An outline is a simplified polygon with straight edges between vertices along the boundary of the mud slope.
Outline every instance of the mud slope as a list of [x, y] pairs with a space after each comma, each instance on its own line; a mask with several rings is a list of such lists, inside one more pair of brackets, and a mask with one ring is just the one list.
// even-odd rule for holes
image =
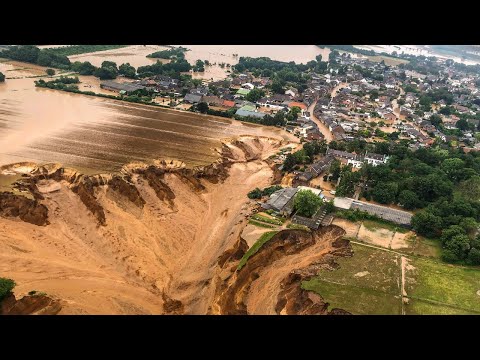
[[245, 137], [224, 143], [221, 153], [222, 158], [210, 166], [188, 169], [181, 163], [174, 161], [158, 161], [151, 164], [129, 164], [118, 174], [87, 176], [55, 164], [39, 166], [32, 164], [18, 185], [19, 189], [30, 192], [35, 200], [24, 201], [3, 193], [0, 211], [0, 276], [14, 279], [18, 285], [14, 290], [17, 298], [33, 290], [41, 291], [62, 300], [61, 314], [121, 314], [206, 313], [216, 291], [211, 281], [216, 272], [218, 258], [237, 241], [246, 215], [253, 205], [245, 195], [253, 188], [267, 186], [273, 181], [273, 173], [265, 159], [283, 145], [278, 139]]
[[[344, 230], [336, 226], [329, 226], [312, 233], [299, 230], [285, 230], [278, 233], [255, 254], [248, 261], [241, 271], [236, 271], [241, 252], [245, 248], [243, 238], [219, 260], [219, 264], [223, 269], [216, 278], [217, 288], [216, 297], [210, 312], [214, 314], [328, 314], [328, 305], [321, 297], [312, 292], [303, 290], [300, 286], [302, 281], [316, 274], [322, 268], [331, 268], [336, 266], [335, 256], [351, 256], [351, 249], [348, 241], [342, 240]], [[337, 308], [333, 313], [346, 313]]]

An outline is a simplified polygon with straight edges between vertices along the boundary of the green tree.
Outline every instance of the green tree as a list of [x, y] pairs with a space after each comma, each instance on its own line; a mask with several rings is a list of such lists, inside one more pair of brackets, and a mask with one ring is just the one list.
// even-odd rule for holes
[[14, 281], [10, 279], [0, 277], [0, 302], [9, 294], [10, 294], [16, 285]]
[[117, 77], [118, 71], [113, 67], [105, 67], [101, 66], [103, 67], [98, 68], [95, 70], [93, 75], [96, 77], [100, 78], [102, 80], [110, 79], [114, 79]]
[[467, 130], [469, 129], [469, 125], [466, 119], [461, 119], [457, 121], [456, 126], [459, 129], [463, 131]]
[[467, 259], [467, 263], [468, 263], [471, 265], [480, 265], [480, 249], [472, 248], [469, 252]]
[[411, 221], [412, 227], [418, 234], [428, 237], [432, 237], [436, 236], [440, 233], [442, 226], [442, 218], [439, 216], [433, 214], [428, 211], [422, 211], [417, 213], [413, 216]]
[[46, 73], [48, 76], [52, 76], [55, 75], [55, 70], [50, 68], [48, 68], [47, 70], [46, 68]]
[[196, 105], [196, 110], [197, 110], [202, 113], [207, 113], [207, 112], [209, 108], [208, 104], [205, 102], [201, 102]]
[[265, 96], [265, 91], [262, 90], [257, 88], [253, 88], [246, 96], [246, 98], [248, 101], [255, 102], [259, 100], [259, 99]]
[[110, 67], [116, 69], [118, 73], [118, 71], [117, 64], [115, 62], [109, 61], [103, 61], [101, 65], [102, 68], [108, 68]]
[[0, 82], [4, 82], [5, 80], [5, 76], [1, 71], [0, 73]]
[[308, 190], [300, 190], [296, 195], [294, 201], [294, 206], [297, 211], [297, 215], [308, 217], [312, 217], [316, 212], [323, 202], [319, 196], [315, 195], [312, 191]]
[[448, 158], [443, 161], [441, 165], [442, 170], [452, 179], [456, 182], [457, 182], [463, 178], [465, 163], [464, 161], [458, 158]]
[[128, 78], [135, 78], [136, 76], [136, 69], [128, 63], [123, 63], [125, 64], [120, 65], [119, 70], [119, 74], [120, 74]]
[[398, 201], [402, 207], [406, 209], [411, 210], [421, 207], [421, 202], [416, 193], [412, 191], [408, 190], [404, 190], [399, 194], [398, 199]]
[[285, 90], [284, 91], [283, 84], [281, 82], [274, 80], [271, 85], [271, 89], [273, 93], [275, 93], [284, 94]]
[[96, 67], [91, 64], [91, 63], [87, 61], [85, 62], [80, 62], [78, 61], [71, 64], [71, 69], [76, 72], [77, 72], [81, 75], [93, 75], [96, 69]]
[[371, 193], [374, 200], [380, 203], [385, 204], [389, 204], [395, 201], [396, 194], [398, 190], [398, 185], [395, 183], [388, 183], [380, 182], [372, 189]]
[[470, 240], [467, 235], [456, 235], [446, 241], [444, 245], [445, 248], [455, 254], [458, 259], [461, 260], [465, 259], [467, 257], [470, 250]]

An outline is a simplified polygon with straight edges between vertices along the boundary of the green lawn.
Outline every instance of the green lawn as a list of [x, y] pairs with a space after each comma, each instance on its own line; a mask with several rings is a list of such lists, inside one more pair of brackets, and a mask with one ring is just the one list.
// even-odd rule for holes
[[288, 230], [289, 229], [294, 229], [308, 231], [310, 232], [310, 228], [309, 228], [306, 226], [298, 224], [291, 223], [287, 225]]
[[267, 217], [259, 214], [256, 214], [251, 217], [252, 219], [267, 223], [277, 225], [282, 225], [283, 223], [283, 221]]
[[435, 315], [468, 315], [473, 313], [470, 311], [459, 309], [452, 307], [437, 304], [421, 300], [414, 299], [410, 299], [409, 303], [405, 305], [405, 311], [407, 315], [422, 315], [426, 314]]
[[279, 231], [272, 231], [262, 234], [261, 236], [255, 243], [245, 254], [240, 261], [237, 270], [239, 270], [247, 263], [248, 259], [256, 253], [257, 253], [260, 248], [275, 235]]
[[249, 220], [249, 224], [252, 224], [259, 227], [268, 228], [272, 229], [276, 227], [275, 226], [253, 220]]
[[[476, 268], [471, 268], [449, 265], [444, 263], [422, 258], [412, 258], [409, 264], [414, 267], [406, 271], [406, 281], [405, 288], [408, 296], [414, 299], [429, 300], [474, 313], [480, 313], [480, 297], [477, 293], [480, 289], [480, 270]], [[426, 308], [418, 305], [413, 307], [413, 311], [417, 312]]]
[[340, 268], [332, 271], [321, 270], [316, 277], [302, 283], [303, 288], [317, 292], [330, 304], [330, 308], [341, 308], [354, 314], [401, 314], [400, 282], [401, 278], [400, 263], [400, 256], [394, 253], [376, 249], [357, 244], [351, 244], [354, 252], [353, 257], [337, 258]]
[[302, 283], [302, 287], [307, 290], [311, 290], [316, 292], [321, 295], [324, 300], [330, 304], [329, 309], [336, 308], [341, 308], [354, 314], [363, 315], [376, 314], [380, 315], [387, 314], [401, 314], [401, 300], [399, 296], [384, 293], [368, 288], [362, 288], [350, 285], [340, 285], [321, 280], [320, 278], [316, 278]]

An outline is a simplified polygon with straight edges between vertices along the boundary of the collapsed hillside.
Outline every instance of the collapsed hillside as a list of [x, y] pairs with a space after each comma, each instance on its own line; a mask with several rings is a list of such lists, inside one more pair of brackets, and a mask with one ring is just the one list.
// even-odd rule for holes
[[345, 310], [337, 309], [328, 312], [328, 305], [319, 295], [301, 288], [302, 281], [316, 275], [320, 269], [334, 269], [337, 265], [334, 257], [343, 256], [351, 256], [352, 252], [348, 241], [342, 239], [344, 230], [336, 226], [329, 226], [312, 233], [300, 230], [283, 230], [272, 237], [256, 254], [252, 256], [241, 270], [237, 270], [238, 263], [246, 250], [246, 242], [240, 238], [232, 249], [228, 250], [218, 261], [221, 268], [216, 279], [217, 289], [215, 300], [210, 310], [212, 314], [244, 315], [249, 314], [346, 314]]
[[[12, 278], [17, 282], [16, 296], [24, 295], [32, 289], [37, 289], [61, 300], [61, 308], [49, 304], [47, 299], [34, 299], [53, 311], [63, 314], [309, 314], [342, 313], [340, 309], [328, 310], [328, 306], [320, 296], [301, 288], [301, 282], [322, 268], [336, 265], [333, 257], [350, 255], [349, 243], [340, 240], [344, 231], [334, 225], [313, 233], [296, 230], [286, 230], [277, 234], [254, 255], [240, 271], [235, 271], [239, 261], [248, 248], [240, 234], [255, 204], [246, 197], [251, 188], [268, 186], [279, 177], [265, 160], [283, 145], [280, 140], [244, 136], [224, 143], [218, 161], [208, 166], [189, 169], [179, 161], [156, 161], [151, 164], [135, 163], [126, 165], [120, 173], [88, 176], [56, 164], [40, 166], [25, 163], [20, 166], [24, 175], [17, 183], [17, 190], [27, 192], [32, 199], [11, 193], [0, 193], [0, 275]], [[28, 302], [24, 307], [35, 312], [35, 307]]]
[[273, 180], [273, 171], [264, 159], [277, 151], [282, 144], [280, 140], [245, 136], [225, 143], [220, 151], [221, 158], [213, 165], [188, 169], [178, 161], [157, 161], [152, 164], [127, 164], [120, 173], [89, 176], [59, 165], [31, 166], [17, 184], [17, 189], [28, 192], [33, 199], [10, 193], [0, 193], [0, 274], [13, 278], [19, 284], [16, 289], [17, 296], [34, 288], [65, 301], [60, 314], [102, 313], [125, 314], [206, 313], [216, 291], [210, 282], [215, 272], [217, 260], [236, 240], [253, 205], [245, 195], [253, 188], [268, 186]]

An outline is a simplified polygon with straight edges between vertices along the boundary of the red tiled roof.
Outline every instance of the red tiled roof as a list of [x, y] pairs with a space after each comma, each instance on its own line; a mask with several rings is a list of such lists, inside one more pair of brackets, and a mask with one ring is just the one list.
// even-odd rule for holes
[[307, 107], [304, 103], [298, 102], [291, 102], [288, 104], [288, 108], [289, 106], [290, 108], [296, 106], [302, 109], [306, 110], [307, 108]]
[[235, 106], [235, 102], [233, 101], [228, 100], [224, 100], [223, 103], [224, 106], [229, 107], [233, 107]]

